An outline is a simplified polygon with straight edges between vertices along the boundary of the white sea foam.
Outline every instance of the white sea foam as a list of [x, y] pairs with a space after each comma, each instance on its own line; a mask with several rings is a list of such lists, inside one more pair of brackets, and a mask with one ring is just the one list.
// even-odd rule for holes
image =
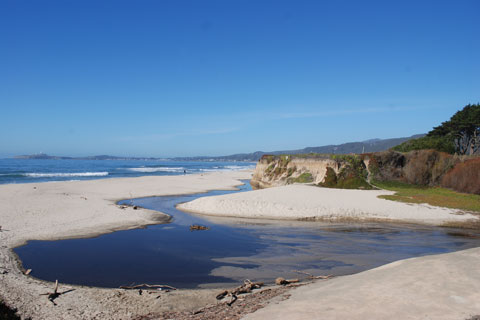
[[24, 176], [36, 178], [61, 177], [85, 177], [102, 176], [106, 176], [110, 173], [106, 172], [81, 172], [79, 173], [27, 173], [23, 174]]
[[213, 169], [207, 168], [203, 169], [199, 169], [199, 171], [206, 172], [228, 171], [249, 170], [255, 168], [255, 166], [240, 166], [232, 165], [230, 166], [226, 166], [220, 169], [221, 168], [211, 168]]
[[256, 165], [238, 166], [240, 165], [231, 165], [229, 166], [225, 166], [226, 169], [235, 170], [252, 169], [254, 169]]
[[140, 172], [146, 173], [161, 172], [182, 172], [186, 169], [182, 167], [140, 167], [138, 168], [128, 168], [129, 171]]

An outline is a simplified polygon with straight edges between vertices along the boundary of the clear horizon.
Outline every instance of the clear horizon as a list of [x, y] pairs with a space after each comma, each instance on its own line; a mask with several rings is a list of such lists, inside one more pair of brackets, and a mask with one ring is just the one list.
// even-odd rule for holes
[[141, 1], [25, 1], [5, 0], [0, 3], [0, 34], [4, 48], [0, 52], [0, 105], [3, 122], [0, 128], [0, 158], [24, 154], [44, 153], [61, 156], [87, 156], [101, 154], [146, 157], [218, 156], [259, 151], [286, 150], [358, 141], [404, 137], [427, 132], [448, 119], [467, 104], [480, 102], [479, 21], [480, 1], [405, 1], [394, 3], [379, 1]]

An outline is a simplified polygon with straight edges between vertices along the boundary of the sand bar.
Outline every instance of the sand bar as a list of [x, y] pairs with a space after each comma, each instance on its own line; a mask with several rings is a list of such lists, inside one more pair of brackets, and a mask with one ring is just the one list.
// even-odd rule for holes
[[157, 176], [79, 181], [0, 185], [0, 245], [0, 295], [7, 304], [18, 308], [21, 315], [35, 319], [127, 319], [150, 312], [159, 312], [171, 310], [193, 310], [207, 303], [215, 302], [216, 290], [181, 290], [166, 294], [160, 299], [155, 295], [140, 295], [135, 291], [93, 288], [60, 285], [60, 291], [76, 289], [56, 299], [58, 305], [54, 306], [43, 294], [53, 291], [53, 284], [23, 275], [17, 260], [11, 249], [30, 240], [52, 240], [64, 238], [87, 237], [122, 229], [136, 228], [151, 224], [167, 222], [171, 217], [158, 212], [141, 209], [135, 210], [131, 208], [121, 209], [115, 204], [117, 200], [159, 195], [171, 195], [203, 192], [215, 189], [232, 189], [241, 183], [238, 179], [249, 179], [252, 174], [248, 170], [179, 176]]
[[463, 222], [479, 219], [475, 215], [459, 210], [436, 207], [425, 204], [410, 204], [381, 199], [377, 196], [392, 194], [394, 192], [382, 190], [350, 190], [323, 188], [307, 185], [289, 185], [287, 186], [277, 187], [241, 193], [201, 198], [178, 206], [179, 209], [195, 213], [209, 215], [264, 219], [296, 219], [336, 221], [359, 220], [419, 223], [433, 225], [441, 225], [451, 222]]
[[[289, 295], [275, 299], [266, 307], [244, 317], [243, 319], [412, 319], [467, 319], [480, 314], [480, 274], [477, 270], [480, 260], [480, 247], [458, 252], [403, 260], [353, 275], [321, 281], [289, 291]], [[370, 220], [408, 222], [435, 225], [442, 225], [449, 222], [466, 222], [470, 220], [477, 220], [478, 216], [458, 210], [435, 207], [424, 204], [409, 204], [379, 199], [378, 195], [393, 194], [383, 190], [369, 191], [330, 189], [304, 185], [292, 185], [242, 193], [202, 198], [178, 206], [181, 209], [196, 213], [214, 216], [224, 216], [265, 219], [349, 220], [357, 221]]]

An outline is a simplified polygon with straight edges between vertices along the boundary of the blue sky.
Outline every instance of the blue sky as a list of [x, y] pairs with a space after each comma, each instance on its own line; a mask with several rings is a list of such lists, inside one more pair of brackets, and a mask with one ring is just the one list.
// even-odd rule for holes
[[220, 155], [244, 152], [281, 150], [365, 140], [372, 138], [391, 138], [427, 132], [467, 104], [480, 102], [480, 21], [480, 1], [252, 1], [244, 0], [146, 1], [1, 0], [0, 5], [0, 156], [44, 152], [57, 155], [84, 155], [105, 154], [135, 156], [161, 156]]

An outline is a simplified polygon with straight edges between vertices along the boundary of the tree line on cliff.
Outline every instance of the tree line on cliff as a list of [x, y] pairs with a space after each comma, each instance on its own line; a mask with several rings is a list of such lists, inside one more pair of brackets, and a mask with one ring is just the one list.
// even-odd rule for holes
[[465, 155], [480, 155], [480, 104], [476, 104], [469, 104], [454, 114], [449, 120], [434, 128], [425, 136], [420, 138], [410, 140], [392, 148], [394, 151], [407, 152], [415, 150], [431, 149], [452, 154]]

